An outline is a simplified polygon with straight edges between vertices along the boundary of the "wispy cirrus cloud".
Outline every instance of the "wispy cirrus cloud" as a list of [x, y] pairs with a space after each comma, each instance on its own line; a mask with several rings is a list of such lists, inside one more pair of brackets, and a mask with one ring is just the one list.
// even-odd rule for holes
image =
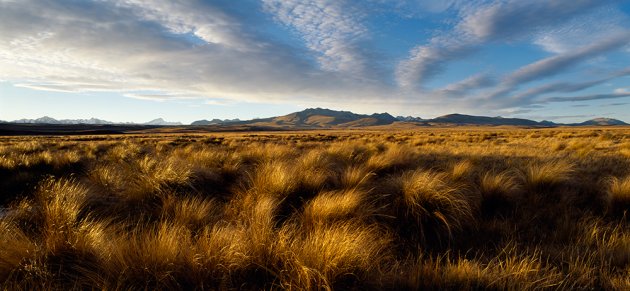
[[583, 0], [579, 1], [545, 1], [541, 0], [527, 1], [516, 1], [499, 1], [482, 4], [467, 3], [459, 5], [460, 18], [453, 30], [431, 39], [427, 44], [414, 47], [406, 60], [401, 61], [397, 69], [397, 78], [399, 85], [404, 87], [421, 88], [422, 84], [444, 70], [446, 64], [465, 57], [478, 50], [480, 46], [488, 42], [503, 41], [509, 41], [526, 37], [530, 37], [544, 29], [566, 21], [576, 16], [588, 13], [598, 7], [616, 2], [614, 1]]
[[538, 97], [553, 93], [572, 93], [581, 91], [608, 82], [617, 78], [630, 75], [630, 68], [625, 69], [610, 73], [609, 75], [602, 78], [580, 82], [556, 82], [530, 88], [511, 97], [509, 101], [520, 104], [529, 104], [534, 101]]
[[471, 91], [489, 87], [494, 86], [497, 82], [495, 79], [487, 74], [476, 74], [458, 82], [452, 83], [440, 89], [435, 90], [434, 93], [439, 94], [444, 96], [455, 97], [465, 96], [471, 93]]
[[630, 31], [625, 31], [601, 41], [579, 49], [575, 51], [568, 52], [543, 59], [523, 67], [519, 69], [505, 78], [504, 83], [507, 86], [514, 86], [535, 80], [555, 75], [572, 67], [579, 63], [615, 49], [617, 49], [630, 43]]
[[625, 98], [630, 97], [630, 92], [614, 92], [616, 93], [604, 94], [597, 94], [577, 96], [559, 97], [549, 97], [544, 99], [541, 103], [558, 102], [568, 102], [589, 101], [593, 100], [614, 99]]
[[535, 81], [540, 80], [561, 74], [583, 62], [624, 46], [630, 43], [630, 31], [625, 31], [612, 36], [600, 42], [583, 47], [576, 50], [548, 57], [522, 67], [504, 77], [499, 86], [485, 98], [503, 104], [519, 105], [524, 104], [543, 94], [557, 92], [575, 92], [598, 85], [610, 80], [629, 74], [628, 69], [616, 72], [606, 78], [578, 83], [568, 83], [564, 82], [548, 84], [535, 88], [530, 88], [525, 92], [514, 95], [513, 92], [525, 84]]
[[452, 36], [451, 35], [444, 37], [436, 37], [432, 39], [428, 45], [415, 46], [409, 53], [409, 57], [398, 64], [395, 74], [398, 85], [407, 90], [412, 90], [423, 89], [422, 87], [425, 82], [443, 71], [446, 63], [464, 57], [473, 53], [476, 49], [470, 40], [466, 40], [466, 35]]

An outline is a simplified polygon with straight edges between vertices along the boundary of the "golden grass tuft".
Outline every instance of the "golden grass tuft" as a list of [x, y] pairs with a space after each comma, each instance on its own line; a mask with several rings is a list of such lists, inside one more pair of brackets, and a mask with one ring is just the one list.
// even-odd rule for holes
[[340, 181], [341, 187], [348, 189], [353, 188], [361, 187], [368, 183], [375, 174], [371, 172], [365, 167], [356, 166], [352, 166], [347, 168], [341, 173], [340, 177]]
[[[193, 257], [190, 231], [183, 227], [168, 223], [162, 223], [155, 225], [138, 225], [133, 227], [131, 233], [115, 227], [110, 227], [105, 235], [98, 238], [97, 242], [101, 250], [97, 253], [100, 265], [104, 267], [106, 277], [111, 281], [118, 282], [134, 288], [177, 288], [179, 280], [188, 276], [184, 271], [193, 269], [191, 265]], [[105, 286], [110, 288], [116, 286]]]
[[556, 269], [545, 265], [539, 251], [535, 251], [531, 254], [519, 254], [515, 246], [508, 244], [495, 256], [488, 259], [476, 258], [471, 259], [460, 256], [452, 258], [449, 253], [435, 258], [420, 258], [413, 266], [406, 268], [412, 272], [407, 275], [405, 287], [411, 289], [436, 289], [459, 290], [527, 290], [551, 288], [558, 288], [564, 283], [562, 274]]
[[197, 230], [202, 228], [207, 225], [211, 225], [218, 220], [221, 215], [223, 210], [221, 205], [213, 199], [191, 196], [178, 197], [174, 195], [168, 195], [163, 200], [163, 205], [161, 211], [164, 219], [172, 222], [177, 225], [182, 225], [192, 230]]
[[452, 168], [451, 175], [452, 179], [457, 180], [465, 179], [466, 178], [470, 176], [473, 172], [473, 163], [469, 160], [463, 160], [454, 164]]
[[412, 219], [407, 223], [415, 223], [420, 229], [420, 237], [424, 239], [427, 235], [428, 230], [441, 230], [445, 232], [450, 239], [454, 232], [460, 230], [468, 223], [474, 221], [473, 210], [471, 205], [467, 199], [463, 196], [458, 188], [454, 188], [448, 185], [445, 174], [428, 171], [417, 171], [408, 172], [399, 177], [397, 182], [401, 188], [402, 196], [399, 203], [403, 209], [404, 215]]
[[277, 161], [266, 162], [258, 166], [252, 178], [251, 187], [255, 192], [266, 195], [270, 195], [274, 197], [283, 198], [294, 192], [300, 185], [300, 181], [295, 168], [286, 162], [277, 160]]
[[207, 227], [197, 239], [194, 246], [196, 255], [193, 262], [199, 266], [199, 271], [203, 273], [196, 276], [200, 276], [209, 275], [220, 280], [224, 279], [228, 274], [244, 268], [250, 263], [252, 254], [251, 250], [248, 243], [249, 241], [246, 229], [241, 226], [225, 224], [224, 226], [219, 224], [212, 227]]
[[73, 179], [58, 179], [49, 178], [40, 184], [36, 195], [36, 204], [42, 213], [43, 219], [43, 229], [54, 233], [49, 233], [50, 237], [57, 237], [52, 234], [60, 232], [67, 232], [72, 226], [78, 222], [81, 214], [87, 205], [90, 195], [88, 189], [79, 184]]
[[303, 213], [303, 219], [305, 224], [310, 226], [323, 224], [341, 220], [347, 220], [353, 218], [359, 218], [369, 216], [373, 210], [370, 206], [370, 202], [367, 200], [368, 196], [366, 192], [355, 188], [350, 190], [325, 192], [318, 195], [306, 204]]
[[0, 218], [0, 233], [3, 233], [0, 237], [0, 281], [4, 281], [14, 271], [21, 267], [29, 258], [33, 257], [37, 247], [36, 243], [29, 238], [23, 231], [12, 222], [4, 218]]
[[520, 192], [521, 190], [517, 180], [510, 171], [505, 171], [500, 173], [490, 172], [484, 173], [481, 177], [479, 186], [482, 198], [482, 213], [487, 214], [494, 212], [501, 209], [505, 209], [517, 202], [520, 197]]
[[524, 169], [523, 174], [526, 186], [533, 189], [556, 186], [571, 180], [574, 169], [574, 165], [562, 160], [554, 160], [552, 161], [548, 161], [541, 163], [531, 163]]
[[[301, 289], [305, 287], [330, 289], [346, 280], [366, 281], [372, 279], [367, 276], [377, 270], [378, 266], [391, 258], [391, 239], [389, 235], [376, 227], [357, 224], [350, 222], [340, 222], [328, 225], [322, 225], [302, 235], [293, 235], [285, 247], [287, 254], [296, 265], [289, 271], [291, 276], [284, 288], [296, 288]], [[291, 280], [301, 282], [300, 286], [292, 286]]]
[[605, 204], [610, 214], [617, 215], [627, 215], [630, 208], [630, 176], [623, 178], [618, 178], [614, 177], [609, 179], [609, 184], [608, 189], [606, 193], [605, 200]]
[[390, 144], [384, 152], [370, 155], [365, 162], [365, 167], [371, 171], [375, 172], [389, 170], [405, 168], [413, 164], [416, 159], [416, 152], [406, 145]]

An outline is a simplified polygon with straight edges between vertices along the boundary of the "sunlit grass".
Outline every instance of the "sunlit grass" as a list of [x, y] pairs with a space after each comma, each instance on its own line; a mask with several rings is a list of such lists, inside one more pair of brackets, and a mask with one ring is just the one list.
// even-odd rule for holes
[[172, 289], [423, 290], [526, 290], [555, 289], [630, 290], [630, 213], [630, 154], [630, 132], [626, 129], [429, 128], [415, 131], [335, 131], [284, 133], [228, 133], [220, 135], [166, 135], [43, 137], [0, 137], [0, 287], [11, 290], [38, 289]]

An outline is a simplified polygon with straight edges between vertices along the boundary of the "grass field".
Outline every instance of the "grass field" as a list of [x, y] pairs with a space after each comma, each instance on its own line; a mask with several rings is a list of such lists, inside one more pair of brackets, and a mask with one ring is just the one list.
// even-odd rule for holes
[[345, 131], [147, 135], [47, 137], [0, 137], [0, 280], [3, 289], [380, 289], [589, 289], [630, 290], [630, 128], [563, 128], [541, 129], [494, 128], [430, 128], [417, 131]]

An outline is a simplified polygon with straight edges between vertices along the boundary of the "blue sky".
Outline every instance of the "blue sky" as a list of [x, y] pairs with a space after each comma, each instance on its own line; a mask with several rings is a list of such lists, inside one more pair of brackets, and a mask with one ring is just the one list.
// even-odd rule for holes
[[0, 0], [0, 120], [11, 120], [46, 116], [62, 119], [94, 117], [119, 122], [143, 122], [156, 118], [187, 123], [201, 119], [244, 119], [281, 115], [311, 107], [321, 107], [365, 113], [381, 112], [430, 118], [454, 112], [470, 114], [552, 120], [559, 122], [573, 122], [604, 116], [630, 121], [630, 2], [609, 0], [438, 0], [363, 0], [252, 0], [178, 1], [156, 0], [60, 0], [54, 1]]

